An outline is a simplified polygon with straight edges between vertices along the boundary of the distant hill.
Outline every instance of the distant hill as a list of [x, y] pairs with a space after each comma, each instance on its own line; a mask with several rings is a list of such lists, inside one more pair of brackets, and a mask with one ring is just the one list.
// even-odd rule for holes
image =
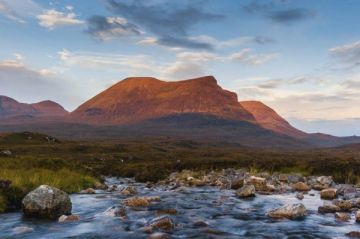
[[4, 118], [23, 119], [37, 117], [55, 117], [64, 116], [68, 113], [62, 106], [55, 102], [51, 101], [43, 101], [38, 103], [30, 104], [25, 103], [21, 103], [9, 97], [5, 96], [0, 96], [0, 118]]

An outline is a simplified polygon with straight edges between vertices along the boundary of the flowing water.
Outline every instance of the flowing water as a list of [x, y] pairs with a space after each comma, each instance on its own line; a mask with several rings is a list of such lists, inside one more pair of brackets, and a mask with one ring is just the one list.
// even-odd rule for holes
[[[352, 231], [360, 231], [360, 224], [356, 224], [353, 215], [351, 222], [340, 222], [336, 221], [333, 214], [321, 215], [317, 213], [317, 207], [323, 204], [318, 192], [311, 191], [301, 202], [308, 208], [308, 214], [305, 219], [296, 221], [286, 220], [272, 220], [265, 215], [268, 210], [278, 207], [287, 203], [300, 203], [293, 193], [278, 195], [258, 195], [252, 199], [238, 199], [234, 194], [234, 190], [223, 190], [213, 187], [187, 187], [180, 190], [171, 190], [166, 186], [159, 186], [149, 189], [144, 184], [134, 182], [129, 179], [122, 179], [108, 178], [107, 185], [118, 184], [119, 188], [130, 184], [136, 186], [140, 196], [161, 196], [161, 202], [155, 202], [150, 206], [139, 210], [127, 209], [128, 220], [108, 216], [103, 213], [110, 207], [118, 205], [124, 197], [117, 191], [113, 192], [99, 191], [95, 194], [75, 194], [71, 195], [73, 206], [73, 213], [81, 217], [80, 221], [67, 223], [63, 223], [23, 218], [21, 212], [0, 214], [0, 238], [109, 238], [146, 238], [150, 235], [142, 231], [148, 221], [158, 216], [158, 210], [165, 209], [177, 209], [177, 214], [170, 216], [176, 224], [175, 229], [168, 235], [172, 238], [320, 238], [345, 238], [346, 233]], [[19, 233], [19, 227], [27, 227], [33, 230], [26, 233]], [[200, 227], [195, 222], [206, 222], [207, 227]]]

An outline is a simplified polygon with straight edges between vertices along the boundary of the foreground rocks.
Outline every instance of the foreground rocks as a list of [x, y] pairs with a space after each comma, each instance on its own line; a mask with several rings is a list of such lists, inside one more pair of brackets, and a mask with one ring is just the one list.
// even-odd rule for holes
[[150, 205], [152, 201], [153, 202], [162, 200], [160, 198], [160, 197], [155, 196], [153, 197], [136, 197], [128, 198], [124, 200], [123, 201], [123, 205], [130, 207], [146, 207]]
[[292, 219], [299, 219], [305, 217], [307, 211], [304, 205], [302, 204], [294, 204], [292, 205], [288, 204], [278, 208], [274, 209], [267, 212], [267, 215], [272, 218], [276, 218], [279, 219], [283, 218]]
[[46, 185], [41, 185], [41, 186], [27, 194], [22, 201], [22, 207], [24, 215], [28, 217], [32, 217], [52, 219], [58, 219], [62, 215], [67, 215], [71, 214], [72, 204], [70, 198], [68, 194], [56, 188]]
[[335, 188], [327, 188], [329, 189], [324, 189], [322, 190], [320, 195], [322, 199], [335, 199], [337, 194], [335, 193], [337, 193], [337, 189]]
[[165, 231], [170, 231], [174, 229], [175, 225], [173, 221], [170, 217], [165, 215], [165, 216], [158, 217], [151, 220], [147, 225], [153, 229], [157, 229]]
[[255, 195], [255, 187], [252, 185], [244, 185], [244, 186], [236, 191], [236, 195], [241, 198], [254, 197]]

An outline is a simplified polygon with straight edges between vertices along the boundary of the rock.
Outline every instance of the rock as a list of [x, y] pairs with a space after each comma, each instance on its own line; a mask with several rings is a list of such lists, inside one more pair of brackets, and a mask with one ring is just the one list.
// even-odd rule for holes
[[151, 228], [155, 229], [159, 229], [165, 231], [172, 231], [170, 230], [174, 229], [175, 225], [172, 219], [168, 216], [160, 216], [162, 217], [158, 217], [151, 220], [148, 224]]
[[288, 175], [288, 179], [289, 183], [296, 183], [302, 181], [303, 181], [303, 177], [301, 175], [297, 175], [296, 174], [292, 175]]
[[360, 223], [360, 211], [357, 211], [355, 214], [355, 216], [356, 222]]
[[189, 181], [189, 185], [192, 186], [199, 187], [204, 186], [206, 185], [206, 181], [204, 180], [196, 179], [191, 180]]
[[337, 212], [335, 214], [335, 218], [340, 221], [350, 221], [350, 219], [351, 219], [349, 214], [345, 213]]
[[22, 201], [22, 206], [23, 212], [26, 216], [30, 217], [34, 217], [54, 219], [58, 219], [62, 215], [67, 215], [71, 214], [72, 204], [70, 198], [68, 194], [56, 188], [45, 185], [41, 185], [41, 186], [27, 194]]
[[125, 218], [127, 216], [126, 209], [124, 207], [120, 206], [114, 206], [109, 208], [103, 213], [103, 214], [107, 216], [114, 217], [120, 217]]
[[125, 206], [134, 207], [145, 207], [149, 206], [151, 202], [156, 201], [160, 201], [160, 197], [155, 196], [151, 197], [136, 197], [128, 198], [122, 201]]
[[177, 214], [179, 212], [175, 209], [161, 209], [157, 211], [157, 214], [160, 215], [166, 214], [173, 215]]
[[348, 200], [333, 200], [333, 204], [337, 206], [342, 210], [340, 211], [349, 211], [352, 207], [352, 202]]
[[0, 151], [0, 156], [12, 156], [12, 152], [9, 150], [4, 150]]
[[326, 189], [323, 189], [320, 194], [321, 199], [332, 199], [336, 198], [337, 189], [335, 188], [330, 188]]
[[62, 223], [63, 222], [70, 222], [79, 221], [80, 219], [81, 218], [77, 215], [63, 215], [59, 217], [58, 222]]
[[135, 187], [131, 186], [129, 186], [125, 187], [124, 189], [122, 189], [120, 193], [124, 196], [129, 196], [136, 195], [137, 193], [137, 191]]
[[331, 176], [321, 176], [317, 178], [317, 182], [320, 184], [325, 186], [326, 184], [328, 187], [331, 186], [334, 182]]
[[280, 218], [297, 219], [305, 217], [307, 211], [304, 205], [302, 204], [294, 204], [292, 205], [288, 204], [278, 208], [274, 209], [267, 212], [267, 215], [272, 218]]
[[318, 208], [318, 212], [322, 214], [329, 213], [333, 213], [341, 211], [341, 208], [333, 204], [327, 203], [323, 205]]
[[286, 183], [290, 180], [289, 179], [287, 174], [280, 174], [278, 178], [279, 181], [282, 182]]
[[353, 238], [360, 238], [360, 232], [354, 231], [344, 234], [348, 237]]
[[88, 188], [79, 192], [82, 194], [95, 194], [96, 193], [94, 189], [92, 188]]
[[252, 197], [256, 196], [255, 195], [255, 186], [253, 185], [244, 185], [244, 186], [236, 191], [236, 195], [241, 198]]
[[303, 182], [297, 182], [299, 183], [295, 183], [293, 186], [293, 189], [297, 191], [309, 191], [310, 189], [310, 187], [306, 184]]
[[157, 232], [152, 234], [147, 238], [150, 239], [170, 239], [169, 235], [165, 233], [164, 233]]
[[259, 177], [251, 176], [248, 181], [250, 184], [254, 185], [255, 189], [258, 191], [265, 191], [266, 189], [266, 179], [264, 178]]
[[242, 178], [235, 178], [231, 180], [231, 189], [237, 190], [238, 189], [244, 186], [244, 179]]
[[296, 199], [297, 198], [300, 200], [304, 199], [304, 196], [302, 192], [298, 192], [296, 195]]
[[13, 228], [13, 233], [16, 234], [22, 234], [29, 233], [34, 231], [34, 229], [29, 227], [23, 226], [19, 227], [17, 227]]
[[[107, 190], [108, 188], [109, 187], [105, 184], [98, 182], [95, 183], [95, 188], [99, 190]], [[115, 186], [116, 188], [116, 185], [112, 185]]]
[[197, 228], [206, 227], [209, 225], [205, 222], [203, 221], [197, 221], [195, 222], [194, 222], [193, 226]]

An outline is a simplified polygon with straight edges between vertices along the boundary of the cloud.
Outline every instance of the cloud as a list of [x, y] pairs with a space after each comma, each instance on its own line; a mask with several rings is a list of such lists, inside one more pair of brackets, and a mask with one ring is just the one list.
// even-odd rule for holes
[[271, 79], [260, 82], [257, 86], [257, 87], [267, 89], [272, 89], [277, 88], [281, 86], [286, 86], [300, 84], [304, 83], [310, 80], [305, 76], [297, 76], [299, 77], [295, 77], [287, 79]]
[[284, 8], [283, 3], [278, 4], [276, 1], [272, 1], [264, 3], [259, 3], [258, 1], [254, 1], [242, 7], [247, 12], [251, 14], [259, 14], [264, 17], [269, 19], [276, 23], [286, 24], [293, 23], [312, 18], [316, 16], [316, 11], [304, 8], [290, 7], [292, 8]]
[[111, 17], [95, 16], [91, 16], [87, 21], [88, 29], [85, 31], [96, 39], [102, 41], [106, 41], [125, 37], [132, 36], [137, 36], [142, 34], [138, 27], [134, 24], [129, 23], [126, 19], [119, 17]]
[[13, 20], [19, 23], [25, 23], [25, 20], [24, 20], [8, 5], [4, 0], [0, 0], [0, 13], [9, 19]]
[[195, 4], [180, 4], [176, 4], [179, 2], [157, 2], [151, 1], [147, 2], [135, 0], [130, 3], [127, 3], [114, 0], [107, 0], [107, 6], [110, 11], [123, 17], [136, 24], [147, 31], [155, 35], [158, 43], [159, 44], [170, 47], [175, 47], [212, 50], [212, 45], [198, 40], [191, 39], [189, 36], [189, 30], [193, 27], [200, 23], [204, 23], [221, 20], [224, 16], [217, 14], [206, 12], [199, 6]]
[[241, 51], [231, 54], [229, 57], [231, 60], [239, 62], [244, 64], [253, 65], [259, 65], [264, 64], [268, 62], [278, 58], [280, 56], [277, 54], [257, 54], [253, 53], [251, 49], [247, 48], [246, 49], [242, 49]]
[[70, 90], [65, 89], [63, 81], [55, 77], [44, 74], [44, 69], [40, 70], [33, 69], [25, 65], [22, 61], [24, 57], [19, 54], [15, 54], [15, 59], [4, 60], [0, 61], [0, 95], [5, 95], [21, 101], [28, 102], [40, 101], [43, 100], [48, 99], [57, 101], [61, 103], [66, 103], [73, 104], [71, 101]]
[[342, 68], [352, 68], [356, 67], [360, 65], [360, 41], [359, 41], [339, 46], [332, 48], [329, 50], [331, 55], [332, 56], [336, 59], [338, 64], [336, 64], [337, 67]]
[[77, 19], [77, 18], [76, 14], [72, 12], [72, 9], [67, 12], [61, 12], [54, 9], [50, 9], [52, 10], [47, 10], [37, 16], [37, 17], [39, 21], [39, 25], [49, 29], [51, 30], [58, 27], [64, 26], [68, 26], [79, 25], [84, 24], [84, 21]]

